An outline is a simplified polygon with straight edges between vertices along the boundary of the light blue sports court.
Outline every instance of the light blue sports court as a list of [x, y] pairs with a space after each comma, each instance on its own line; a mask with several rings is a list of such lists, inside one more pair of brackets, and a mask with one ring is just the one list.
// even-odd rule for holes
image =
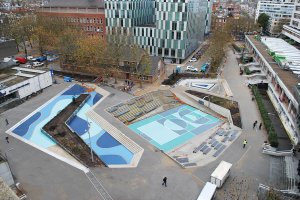
[[169, 110], [129, 125], [128, 127], [148, 141], [153, 145], [163, 151], [168, 152], [182, 145], [194, 137], [208, 130], [221, 124], [222, 121], [206, 113], [200, 111], [190, 106], [186, 105], [182, 105]]

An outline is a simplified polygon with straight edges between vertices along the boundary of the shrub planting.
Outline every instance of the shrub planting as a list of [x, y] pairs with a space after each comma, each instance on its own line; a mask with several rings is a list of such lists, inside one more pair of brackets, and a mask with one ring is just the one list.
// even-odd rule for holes
[[272, 147], [278, 147], [278, 140], [277, 135], [275, 131], [274, 127], [271, 121], [267, 111], [263, 103], [261, 94], [256, 86], [253, 86], [252, 89], [253, 95], [254, 95], [260, 112], [263, 120], [263, 123], [266, 129], [268, 134], [268, 138], [269, 142]]

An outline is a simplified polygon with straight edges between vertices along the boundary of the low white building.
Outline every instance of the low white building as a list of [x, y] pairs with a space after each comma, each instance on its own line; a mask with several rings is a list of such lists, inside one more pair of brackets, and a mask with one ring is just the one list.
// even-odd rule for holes
[[248, 34], [245, 41], [246, 46], [250, 53], [253, 54], [255, 61], [257, 62], [268, 83], [268, 88], [267, 93], [290, 139], [293, 146], [300, 148], [300, 95], [299, 84], [300, 80], [297, 72], [300, 68], [298, 61], [300, 55], [300, 51], [293, 47], [283, 40], [278, 38], [262, 37], [262, 38]]
[[11, 71], [0, 74], [0, 107], [4, 106], [12, 101], [25, 98], [44, 89], [45, 88], [52, 85], [53, 81], [52, 80], [51, 72], [47, 70], [38, 70], [25, 68], [15, 67], [11, 69]]

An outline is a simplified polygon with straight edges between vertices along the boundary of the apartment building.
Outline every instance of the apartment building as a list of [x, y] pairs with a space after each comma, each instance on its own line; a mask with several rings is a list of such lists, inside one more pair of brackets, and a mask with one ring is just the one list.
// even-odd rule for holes
[[289, 23], [289, 19], [291, 19], [293, 10], [294, 10], [294, 1], [296, 0], [264, 0], [258, 2], [255, 16], [255, 20], [256, 22], [260, 14], [264, 13], [270, 16], [269, 22], [268, 31], [269, 34], [274, 36], [280, 34], [282, 24], [287, 24]]
[[[260, 65], [262, 74], [266, 77], [262, 79], [264, 83], [266, 79], [268, 83], [268, 88], [267, 93], [290, 139], [293, 146], [299, 147], [300, 143], [300, 133], [299, 129], [300, 119], [299, 110], [300, 112], [299, 104], [300, 100], [299, 75], [300, 63], [295, 61], [296, 57], [300, 57], [300, 51], [295, 48], [280, 38], [276, 38], [264, 37], [260, 38], [252, 35], [247, 35], [245, 41], [246, 46], [250, 53], [252, 53], [256, 62]], [[292, 55], [290, 51], [298, 51], [298, 53]], [[286, 69], [288, 62], [290, 70]], [[259, 82], [260, 80], [254, 80]]]
[[294, 11], [293, 11], [291, 20], [289, 25], [285, 25], [284, 24], [282, 33], [286, 36], [295, 41], [298, 43], [300, 43], [300, 0], [295, 0], [295, 4]]

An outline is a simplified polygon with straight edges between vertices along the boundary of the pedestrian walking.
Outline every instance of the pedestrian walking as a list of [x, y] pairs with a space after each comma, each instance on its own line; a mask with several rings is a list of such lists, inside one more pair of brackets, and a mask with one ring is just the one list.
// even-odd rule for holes
[[5, 138], [7, 143], [9, 143], [9, 137], [7, 135]]
[[164, 176], [162, 185], [166, 185], [164, 186], [167, 187], [167, 177], [165, 177]]
[[259, 126], [259, 130], [261, 130], [262, 126], [262, 121]]
[[243, 142], [243, 147], [244, 149], [247, 143], [247, 140], [245, 139]]
[[9, 125], [8, 119], [5, 119], [6, 125]]
[[253, 124], [253, 129], [255, 129], [257, 123], [257, 119]]

